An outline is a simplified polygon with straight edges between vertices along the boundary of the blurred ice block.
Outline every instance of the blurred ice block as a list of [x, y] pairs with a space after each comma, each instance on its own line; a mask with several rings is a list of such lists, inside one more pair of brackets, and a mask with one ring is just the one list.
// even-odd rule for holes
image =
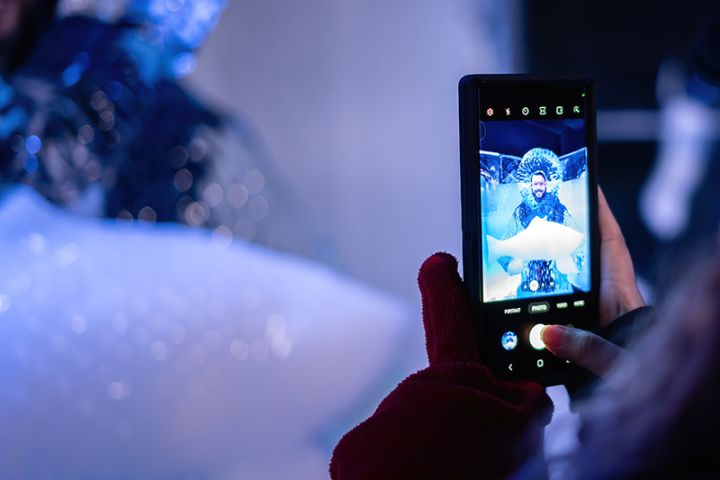
[[316, 264], [244, 243], [231, 243], [209, 231], [169, 225], [134, 224], [75, 217], [52, 206], [28, 188], [20, 187], [5, 193], [0, 208], [0, 372], [3, 379], [0, 400], [0, 478], [145, 479], [323, 478], [326, 474], [330, 448], [315, 441], [324, 428], [335, 420], [335, 428], [344, 429], [353, 425], [337, 425], [337, 419], [366, 400], [381, 380], [389, 381], [405, 353], [410, 325], [405, 305]]

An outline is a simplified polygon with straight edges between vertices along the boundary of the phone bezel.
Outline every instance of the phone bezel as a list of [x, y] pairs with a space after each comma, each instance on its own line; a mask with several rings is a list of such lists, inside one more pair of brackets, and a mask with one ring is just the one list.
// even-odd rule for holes
[[[564, 382], [568, 369], [567, 363], [547, 352], [532, 352], [543, 359], [544, 368], [534, 368], [526, 362], [509, 372], [506, 356], [493, 347], [489, 335], [497, 335], [497, 318], [504, 302], [482, 303], [482, 258], [479, 242], [481, 225], [480, 164], [479, 160], [480, 140], [480, 96], [483, 85], [500, 84], [529, 87], [540, 85], [578, 87], [585, 87], [587, 94], [585, 107], [586, 133], [588, 161], [590, 244], [591, 290], [587, 293], [552, 297], [554, 301], [583, 298], [586, 306], [579, 310], [572, 310], [562, 313], [554, 312], [552, 318], [561, 321], [545, 321], [551, 319], [550, 313], [538, 318], [544, 323], [559, 323], [568, 324], [569, 315], [573, 314], [572, 325], [589, 330], [596, 330], [599, 306], [600, 258], [600, 242], [598, 220], [598, 200], [597, 193], [598, 173], [594, 82], [590, 76], [576, 76], [554, 77], [515, 74], [509, 75], [467, 75], [459, 81], [460, 148], [463, 249], [463, 270], [464, 280], [473, 308], [480, 346], [481, 360], [499, 376], [505, 378], [535, 380], [547, 386]], [[522, 305], [523, 314], [520, 318], [530, 318], [523, 308], [539, 299], [523, 299], [514, 302]]]

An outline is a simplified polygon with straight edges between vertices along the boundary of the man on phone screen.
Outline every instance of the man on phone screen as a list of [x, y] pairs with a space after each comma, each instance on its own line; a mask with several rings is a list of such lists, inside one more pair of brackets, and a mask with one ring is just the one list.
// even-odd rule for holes
[[[558, 156], [550, 150], [542, 148], [533, 148], [523, 155], [517, 170], [518, 184], [523, 201], [515, 208], [510, 225], [504, 238], [511, 238], [529, 228], [532, 221], [537, 218], [550, 222], [567, 226], [576, 230], [574, 223], [568, 210], [558, 198], [558, 191], [563, 179], [563, 170]], [[558, 269], [557, 261], [549, 253], [546, 259], [525, 259], [513, 258], [507, 265], [506, 271], [511, 274], [521, 273], [521, 281], [517, 291], [518, 297], [526, 297], [546, 293], [571, 293], [573, 289], [566, 275], [571, 268], [566, 268], [564, 273]], [[550, 243], [544, 237], [547, 230], [538, 221], [532, 231], [537, 234], [536, 241]], [[574, 270], [582, 260], [576, 253], [573, 257]]]

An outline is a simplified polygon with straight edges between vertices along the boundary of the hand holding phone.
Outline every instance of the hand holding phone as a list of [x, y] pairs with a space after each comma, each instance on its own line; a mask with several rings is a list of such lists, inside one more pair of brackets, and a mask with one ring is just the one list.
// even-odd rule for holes
[[600, 283], [600, 301], [599, 322], [601, 327], [605, 327], [618, 317], [628, 312], [644, 306], [645, 302], [638, 289], [632, 260], [626, 244], [624, 237], [601, 189], [598, 189], [599, 211], [600, 248], [601, 266], [602, 273]]
[[[632, 261], [620, 228], [611, 211], [602, 191], [598, 188], [602, 272], [600, 284], [600, 326], [605, 327], [620, 316], [644, 306], [645, 303], [638, 289]], [[557, 325], [550, 325], [543, 330], [542, 338], [548, 349], [559, 357], [582, 367], [600, 377], [604, 376], [618, 359], [624, 356], [624, 350], [596, 334], [578, 329], [570, 329]]]
[[598, 327], [599, 297], [599, 243], [596, 194], [595, 127], [592, 81], [587, 78], [543, 78], [528, 76], [471, 75], [460, 81], [460, 126], [463, 209], [463, 243], [464, 275], [475, 314], [482, 360], [498, 375], [505, 378], [530, 379], [546, 384], [562, 383], [567, 363], [548, 352], [540, 334], [547, 324], [562, 324], [592, 330]]

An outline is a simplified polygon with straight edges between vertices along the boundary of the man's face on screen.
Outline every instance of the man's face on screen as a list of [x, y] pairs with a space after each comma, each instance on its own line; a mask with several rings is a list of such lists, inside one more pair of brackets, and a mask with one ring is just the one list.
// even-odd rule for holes
[[547, 186], [547, 182], [544, 176], [540, 174], [536, 174], [531, 177], [531, 184], [532, 192], [534, 196], [537, 200], [541, 200], [545, 195]]

